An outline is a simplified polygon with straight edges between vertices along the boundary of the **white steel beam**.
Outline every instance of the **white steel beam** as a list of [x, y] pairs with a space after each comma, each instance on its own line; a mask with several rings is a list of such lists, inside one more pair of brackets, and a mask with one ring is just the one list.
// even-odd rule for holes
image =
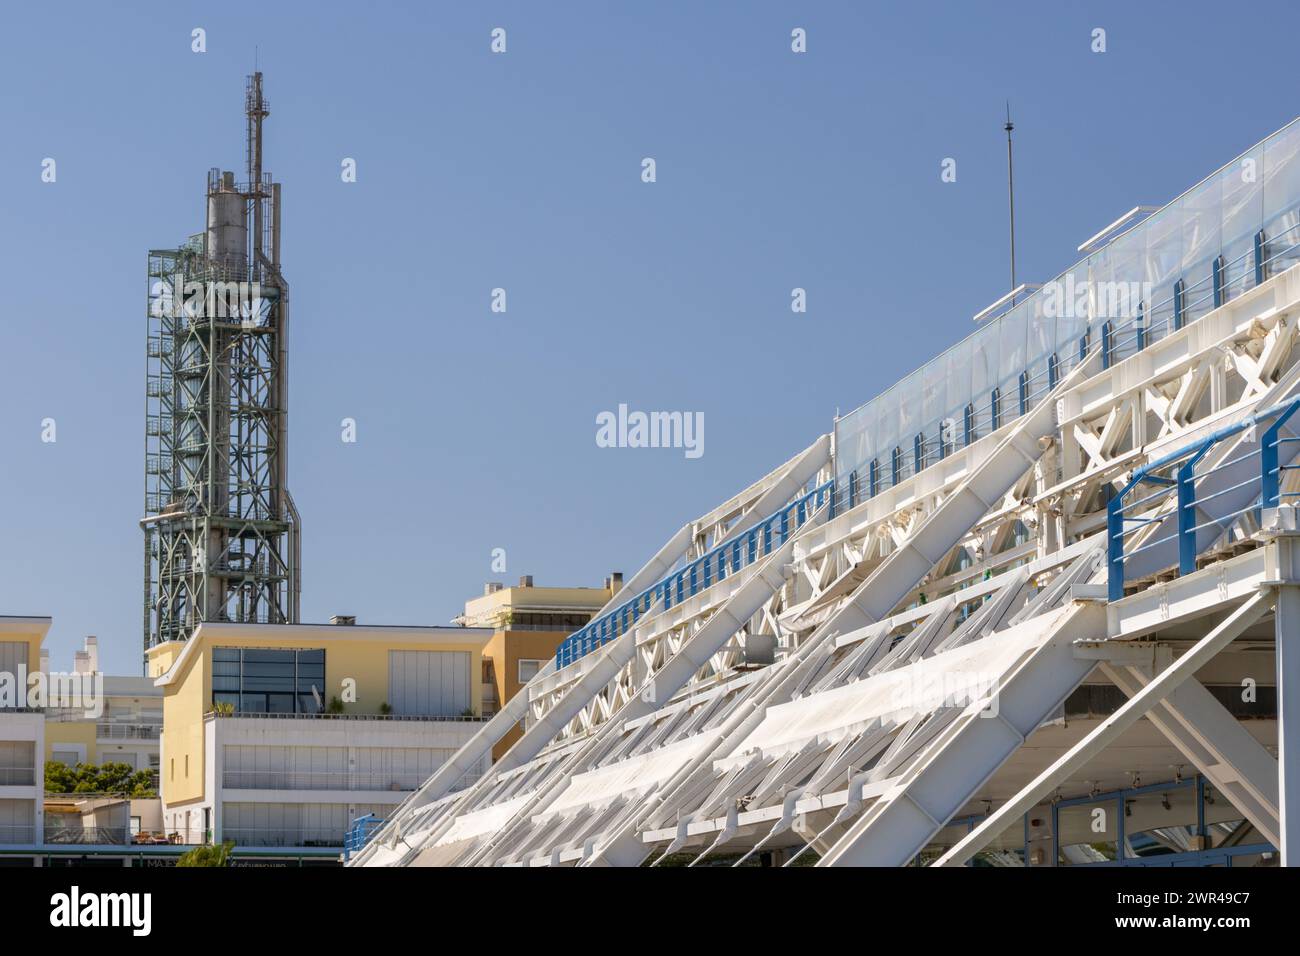
[[[1278, 762], [1198, 680], [1190, 678], [1147, 713], [1147, 717], [1255, 827], [1275, 847], [1279, 843], [1278, 797]], [[1130, 698], [1152, 679], [1148, 667], [1101, 662], [1101, 670]]]
[[1227, 618], [1051, 765], [1009, 801], [986, 818], [982, 823], [935, 862], [934, 866], [958, 866], [963, 864], [1049, 794], [1059, 781], [1085, 766], [1093, 757], [1112, 743], [1157, 703], [1171, 693], [1268, 611], [1273, 598], [1271, 590], [1261, 590], [1230, 614]]
[[[990, 698], [970, 704], [914, 769], [904, 774], [895, 785], [850, 826], [819, 861], [818, 866], [900, 866], [911, 860], [1039, 725], [1050, 716], [1097, 664], [1074, 656], [1073, 642], [1101, 637], [1105, 629], [1104, 609], [1097, 603], [1076, 603], [1061, 617], [1053, 616], [1053, 633], [1004, 679]], [[997, 713], [985, 714], [992, 702]]]
[[1275, 621], [1277, 712], [1279, 767], [1279, 840], [1282, 866], [1300, 866], [1300, 755], [1295, 752], [1300, 743], [1300, 587], [1292, 584], [1279, 587]]
[[[814, 526], [828, 507], [824, 508], [764, 559], [757, 569], [731, 598], [714, 613], [649, 680], [643, 693], [627, 701], [573, 756], [566, 758], [566, 765], [550, 784], [543, 787], [511, 818], [511, 822], [474, 855], [477, 860], [483, 858], [515, 824], [541, 812], [567, 785], [569, 777], [584, 770], [583, 759], [611, 728], [622, 728], [626, 722], [652, 712], [674, 695], [704, 663], [740, 629], [785, 582], [785, 573], [796, 541], [803, 530]], [[563, 726], [563, 714], [552, 720], [557, 705], [524, 735], [536, 732], [536, 736], [526, 747], [524, 737], [502, 758], [501, 765], [517, 766], [534, 756]], [[581, 705], [595, 692], [575, 686], [565, 698]], [[617, 675], [616, 670], [595, 687], [602, 687]], [[634, 628], [624, 636], [634, 641], [637, 632]]]
[[[801, 668], [829, 638], [875, 624], [884, 619], [961, 538], [996, 504], [1043, 452], [1038, 441], [1054, 431], [1055, 398], [1086, 376], [1089, 370], [1100, 364], [1100, 352], [1095, 352], [1072, 370], [1053, 392], [1026, 415], [1017, 420], [989, 456], [923, 521], [918, 530], [886, 558], [830, 617], [817, 628], [786, 665], [786, 673], [760, 696], [755, 696], [725, 724], [720, 746], [698, 755], [646, 803], [641, 819], [681, 788], [690, 786], [700, 775], [710, 771], [712, 759], [725, 753], [763, 719], [769, 705], [782, 702], [799, 683]], [[648, 851], [637, 836], [636, 820], [629, 820], [598, 844], [584, 865], [637, 865]]]

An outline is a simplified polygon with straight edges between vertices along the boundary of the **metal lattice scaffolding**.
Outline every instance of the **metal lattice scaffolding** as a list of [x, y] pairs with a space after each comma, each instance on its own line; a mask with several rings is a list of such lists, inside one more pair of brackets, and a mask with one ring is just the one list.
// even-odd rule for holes
[[202, 621], [290, 623], [300, 618], [300, 522], [287, 486], [287, 421], [286, 344], [289, 290], [280, 269], [280, 188], [262, 168], [262, 123], [269, 112], [259, 72], [249, 78], [246, 101], [248, 129], [246, 182], [236, 183], [233, 172], [208, 171], [206, 230], [175, 250], [151, 250], [148, 261], [145, 508], [143, 629], [145, 650], [161, 642], [187, 639]]

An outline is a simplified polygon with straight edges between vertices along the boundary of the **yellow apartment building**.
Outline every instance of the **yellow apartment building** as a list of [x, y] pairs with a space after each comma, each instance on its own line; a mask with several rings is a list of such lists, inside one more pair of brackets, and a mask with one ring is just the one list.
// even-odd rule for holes
[[493, 632], [485, 628], [363, 626], [337, 617], [329, 625], [202, 624], [189, 641], [158, 644], [147, 655], [148, 672], [163, 693], [160, 788], [165, 829], [183, 842], [234, 840], [240, 846], [285, 847], [339, 847], [353, 820], [367, 814], [383, 817], [468, 740], [483, 722], [483, 655]]

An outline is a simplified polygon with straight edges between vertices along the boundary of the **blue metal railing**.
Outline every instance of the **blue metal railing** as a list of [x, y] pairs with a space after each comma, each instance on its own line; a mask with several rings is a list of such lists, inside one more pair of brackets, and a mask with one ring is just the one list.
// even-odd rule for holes
[[372, 814], [367, 814], [355, 819], [345, 835], [343, 851], [345, 863], [351, 855], [363, 849], [374, 832], [382, 826], [384, 820]]
[[[1216, 431], [1198, 441], [1138, 469], [1108, 505], [1107, 530], [1108, 594], [1111, 602], [1123, 598], [1127, 562], [1140, 555], [1156, 556], [1163, 547], [1177, 558], [1157, 571], [1176, 565], [1179, 575], [1194, 572], [1201, 545], [1209, 545], [1240, 515], [1277, 505], [1284, 499], [1298, 494], [1281, 492], [1282, 472], [1300, 467], [1283, 463], [1282, 447], [1300, 442], [1300, 438], [1281, 435], [1281, 429], [1300, 406], [1299, 397]], [[1268, 423], [1254, 447], [1208, 469], [1197, 468], [1214, 447], [1232, 436]], [[1158, 527], [1154, 538], [1126, 551], [1127, 540], [1152, 525], [1174, 525], [1175, 529], [1163, 535]], [[1170, 513], [1158, 507], [1175, 494], [1176, 506], [1171, 523]], [[1230, 509], [1224, 514], [1206, 506], [1218, 501]], [[1131, 492], [1153, 489], [1148, 493], [1128, 501]], [[1198, 510], [1212, 516], [1199, 521]], [[1243, 507], [1231, 507], [1243, 499], [1249, 502]], [[1295, 451], [1284, 457], [1289, 462]]]
[[565, 667], [627, 631], [660, 599], [665, 610], [710, 587], [779, 547], [819, 509], [829, 502], [834, 514], [833, 481], [828, 481], [797, 498], [771, 515], [667, 576], [621, 606], [594, 619], [560, 644], [556, 654], [556, 669]]
[[[1206, 808], [1210, 783], [1199, 774], [1192, 778], [1121, 789], [1053, 802], [1051, 808], [1052, 866], [1062, 866], [1061, 811], [1076, 808], [1091, 810], [1110, 808], [1114, 840], [1099, 838], [1094, 832], [1088, 842], [1114, 843], [1116, 858], [1097, 862], [1070, 864], [1076, 866], [1099, 867], [1158, 867], [1179, 865], [1232, 866], [1233, 857], [1277, 853], [1276, 848], [1265, 842], [1233, 846], [1220, 846], [1198, 851], [1170, 852], [1150, 838], [1151, 826], [1131, 833], [1128, 815], [1131, 803], [1161, 793], [1165, 800], [1165, 812], [1174, 814], [1168, 826], [1174, 830], [1181, 829], [1209, 844], [1212, 825], [1207, 820]], [[1184, 819], [1168, 804], [1168, 795], [1185, 789], [1194, 790], [1195, 822]], [[1145, 854], [1132, 845], [1134, 839], [1145, 836], [1147, 845]]]

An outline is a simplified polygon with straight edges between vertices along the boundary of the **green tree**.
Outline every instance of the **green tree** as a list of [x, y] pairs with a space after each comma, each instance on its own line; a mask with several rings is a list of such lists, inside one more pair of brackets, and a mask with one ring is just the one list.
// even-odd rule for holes
[[230, 867], [230, 853], [234, 846], [234, 842], [228, 841], [219, 846], [211, 845], [197, 846], [183, 853], [177, 860], [177, 867]]
[[50, 793], [68, 793], [73, 791], [77, 781], [77, 776], [74, 769], [59, 761], [50, 761], [45, 763], [45, 792]]
[[150, 770], [136, 770], [128, 764], [117, 762], [109, 762], [101, 765], [77, 764], [73, 769], [55, 760], [45, 764], [45, 788], [47, 793], [93, 793], [120, 794], [136, 798], [149, 798], [157, 796], [155, 773]]

